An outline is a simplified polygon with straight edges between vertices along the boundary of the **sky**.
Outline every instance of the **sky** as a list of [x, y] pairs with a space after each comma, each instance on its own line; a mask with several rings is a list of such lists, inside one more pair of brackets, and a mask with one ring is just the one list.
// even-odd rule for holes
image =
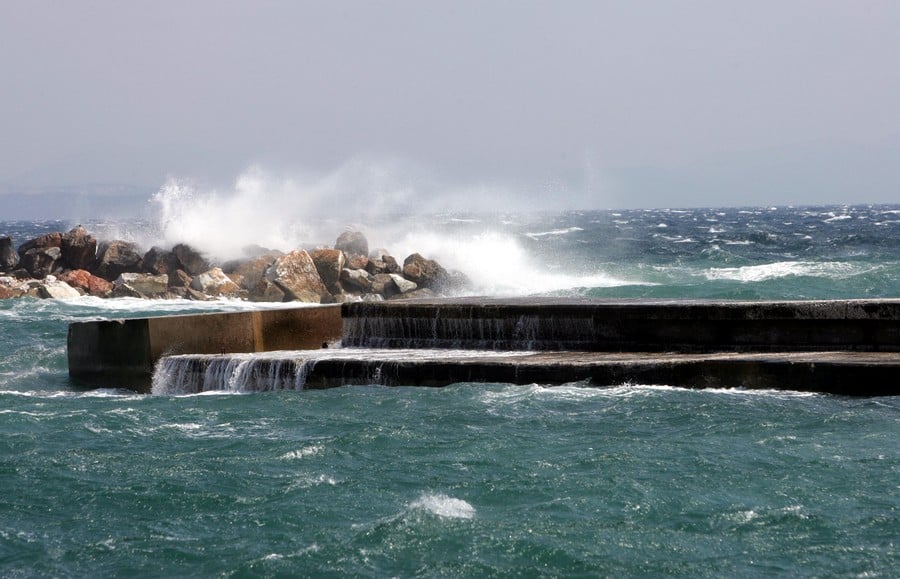
[[6, 0], [0, 4], [0, 220], [141, 211], [148, 198], [173, 183], [188, 182], [204, 190], [231, 191], [251, 177], [282, 195], [310, 196], [323, 212], [343, 210], [354, 200], [376, 198], [381, 205], [466, 210], [586, 209], [900, 202], [900, 3], [892, 0], [618, 1], [363, 1], [81, 0], [77, 2]]

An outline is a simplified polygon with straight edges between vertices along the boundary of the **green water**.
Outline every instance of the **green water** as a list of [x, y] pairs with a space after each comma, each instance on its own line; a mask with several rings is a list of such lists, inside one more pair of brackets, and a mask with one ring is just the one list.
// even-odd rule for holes
[[660, 387], [625, 386], [613, 389], [463, 384], [443, 389], [363, 387], [293, 393], [146, 398], [111, 392], [84, 394], [2, 394], [0, 568], [5, 576], [190, 575], [587, 575], [895, 575], [900, 572], [899, 399], [855, 399], [773, 392], [689, 391]]

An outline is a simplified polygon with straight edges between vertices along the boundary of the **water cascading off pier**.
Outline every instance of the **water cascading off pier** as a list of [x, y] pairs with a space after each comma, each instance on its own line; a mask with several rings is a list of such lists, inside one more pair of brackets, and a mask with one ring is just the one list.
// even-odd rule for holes
[[343, 304], [341, 311], [343, 323], [341, 348], [228, 355], [181, 355], [162, 358], [153, 380], [153, 393], [176, 394], [214, 390], [255, 391], [330, 387], [351, 384], [440, 386], [460, 382], [493, 382], [554, 384], [576, 382], [599, 386], [630, 382], [692, 387], [736, 387], [802, 390], [854, 395], [897, 394], [896, 376], [900, 366], [900, 301], [719, 302], [671, 300], [645, 300], [497, 299], [471, 298], [459, 299]]

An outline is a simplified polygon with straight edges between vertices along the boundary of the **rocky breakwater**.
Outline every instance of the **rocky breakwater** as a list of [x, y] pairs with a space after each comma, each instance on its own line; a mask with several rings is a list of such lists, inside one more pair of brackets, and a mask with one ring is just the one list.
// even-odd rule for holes
[[287, 253], [255, 246], [246, 248], [244, 258], [216, 264], [190, 245], [180, 244], [168, 249], [157, 247], [144, 251], [133, 242], [123, 240], [99, 241], [80, 225], [67, 232], [53, 232], [25, 242], [15, 249], [11, 238], [0, 234], [0, 299], [28, 296], [40, 298], [65, 298], [82, 296], [209, 300], [221, 297], [273, 302], [296, 301], [314, 303], [335, 303], [446, 295], [464, 293], [470, 282], [463, 273], [447, 270], [435, 261], [414, 253], [400, 263], [385, 249], [369, 250], [368, 241], [361, 232], [349, 231], [341, 234], [333, 246], [294, 250]]

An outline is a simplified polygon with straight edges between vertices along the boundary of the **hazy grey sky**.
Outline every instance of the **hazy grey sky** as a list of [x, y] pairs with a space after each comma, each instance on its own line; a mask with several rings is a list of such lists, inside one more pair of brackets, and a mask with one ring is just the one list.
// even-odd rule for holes
[[341, 173], [347, 165], [381, 167], [418, 194], [452, 197], [455, 190], [503, 190], [502, 202], [526, 208], [536, 206], [621, 207], [877, 202], [900, 202], [900, 3], [892, 0], [617, 1], [565, 2], [489, 1], [338, 2], [182, 0], [53, 2], [6, 0], [0, 3], [0, 112], [0, 215], [67, 212], [66, 199], [80, 193], [151, 194], [171, 175], [227, 185], [253, 165], [272, 175]]

